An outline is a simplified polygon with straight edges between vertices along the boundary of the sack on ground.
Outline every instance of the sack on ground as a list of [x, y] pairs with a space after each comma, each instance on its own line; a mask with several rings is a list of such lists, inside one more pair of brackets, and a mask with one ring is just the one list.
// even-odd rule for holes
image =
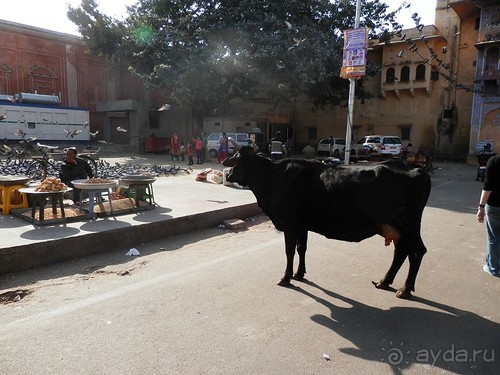
[[207, 176], [207, 181], [213, 183], [222, 184], [223, 182], [223, 173], [220, 171], [211, 171], [213, 172], [209, 172]]
[[196, 177], [196, 181], [207, 181], [207, 177], [208, 173], [212, 172], [212, 169], [210, 168], [205, 168], [198, 173]]

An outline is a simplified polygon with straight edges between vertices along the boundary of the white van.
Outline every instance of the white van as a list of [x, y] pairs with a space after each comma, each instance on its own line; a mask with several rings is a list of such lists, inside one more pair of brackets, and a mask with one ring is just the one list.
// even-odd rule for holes
[[[217, 159], [218, 150], [220, 145], [219, 140], [222, 133], [218, 132], [219, 133], [211, 133], [207, 138], [207, 148], [209, 155], [211, 159]], [[243, 146], [248, 145], [247, 139], [249, 138], [248, 133], [234, 133], [226, 132], [227, 137], [234, 139], [239, 146]], [[229, 149], [228, 153], [233, 155], [234, 151], [234, 147], [229, 142]]]

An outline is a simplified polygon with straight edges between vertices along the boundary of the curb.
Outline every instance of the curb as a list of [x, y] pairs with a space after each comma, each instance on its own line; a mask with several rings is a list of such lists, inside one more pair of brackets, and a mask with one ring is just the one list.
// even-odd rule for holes
[[242, 219], [263, 214], [256, 202], [244, 205], [176, 218], [163, 220], [135, 226], [65, 238], [51, 241], [0, 249], [0, 274], [12, 273], [62, 262], [89, 255], [108, 252], [120, 249], [133, 247], [145, 243], [163, 239], [217, 225], [225, 220], [237, 218]]

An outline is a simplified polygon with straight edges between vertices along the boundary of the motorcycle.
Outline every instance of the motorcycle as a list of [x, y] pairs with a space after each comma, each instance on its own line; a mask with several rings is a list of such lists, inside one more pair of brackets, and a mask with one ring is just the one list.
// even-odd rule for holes
[[416, 153], [412, 151], [412, 146], [410, 143], [407, 147], [402, 150], [402, 158], [405, 163], [409, 166], [413, 168], [420, 168], [432, 174], [434, 173], [434, 170], [432, 156], [428, 153], [423, 145], [421, 145]]
[[487, 162], [491, 157], [495, 155], [491, 150], [484, 150], [480, 151], [477, 155], [478, 164], [476, 177], [476, 181], [479, 181], [484, 182], [486, 173], [486, 168]]

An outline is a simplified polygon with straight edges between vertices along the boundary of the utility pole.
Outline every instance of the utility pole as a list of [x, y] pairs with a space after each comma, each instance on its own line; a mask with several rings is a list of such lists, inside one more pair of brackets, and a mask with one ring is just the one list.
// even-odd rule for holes
[[[348, 113], [346, 131], [346, 145], [345, 152], [344, 165], [349, 165], [350, 161], [351, 142], [353, 123], [353, 112], [355, 92], [355, 78], [349, 78], [350, 84], [349, 90], [348, 109]], [[360, 18], [361, 0], [357, 0], [356, 4], [355, 23], [355, 29], [359, 28]]]

